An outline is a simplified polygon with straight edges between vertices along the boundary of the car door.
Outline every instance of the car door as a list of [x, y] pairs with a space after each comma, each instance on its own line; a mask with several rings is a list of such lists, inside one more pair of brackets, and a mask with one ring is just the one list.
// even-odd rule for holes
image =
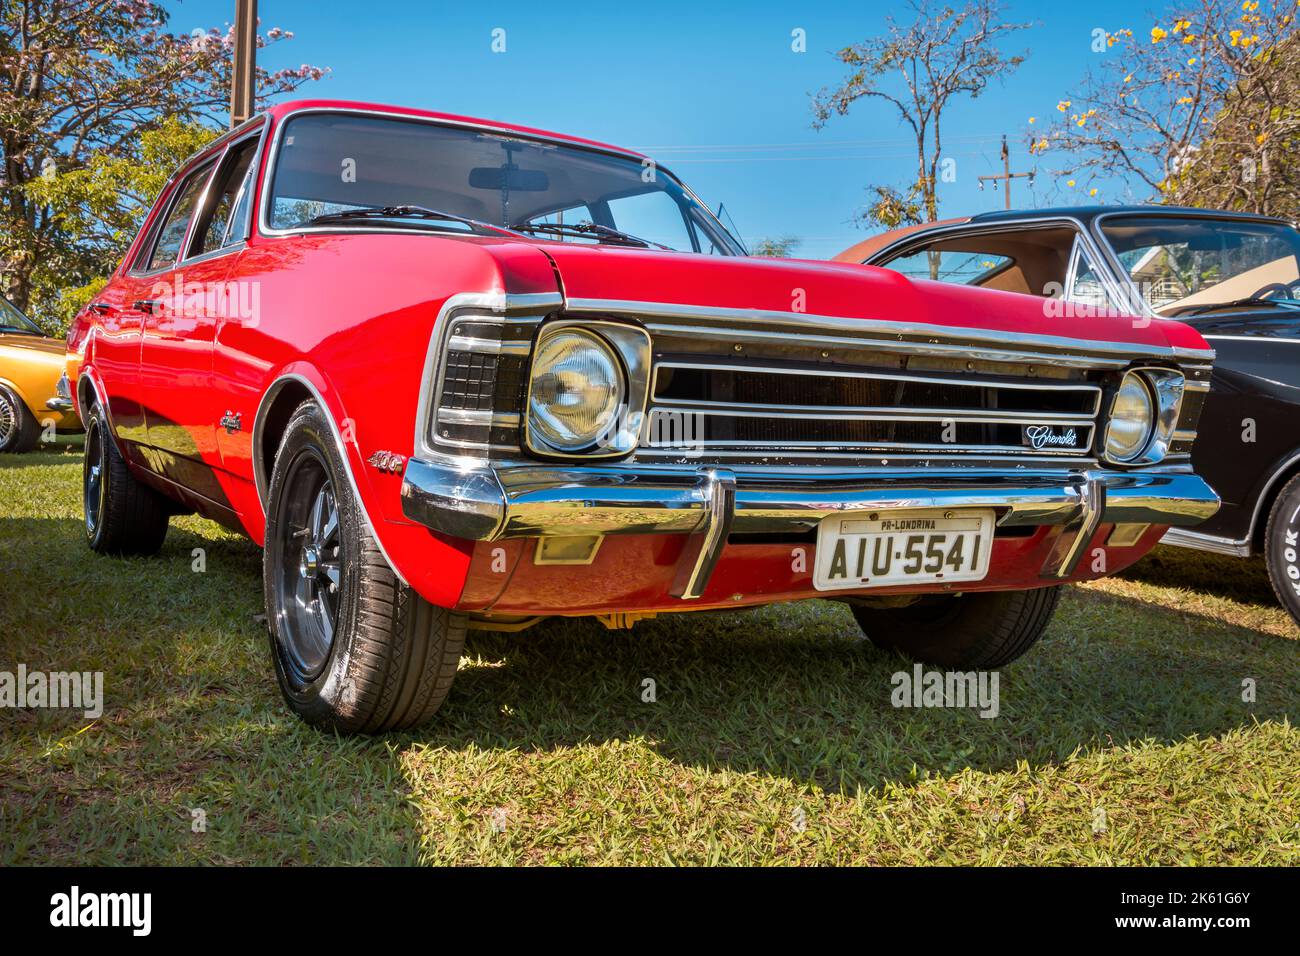
[[[222, 413], [212, 387], [213, 343], [220, 318], [239, 303], [226, 280], [239, 246], [225, 241], [234, 204], [257, 144], [256, 135], [235, 141], [193, 173], [193, 186], [178, 198], [174, 228], [182, 237], [170, 267], [159, 268], [172, 253], [155, 254], [149, 289], [142, 290], [139, 302], [143, 312], [140, 370], [140, 391], [146, 410], [149, 444], [154, 453], [156, 470], [174, 482], [222, 506], [227, 506], [216, 471], [220, 464], [217, 434]], [[185, 205], [192, 205], [183, 233], [179, 224]]]

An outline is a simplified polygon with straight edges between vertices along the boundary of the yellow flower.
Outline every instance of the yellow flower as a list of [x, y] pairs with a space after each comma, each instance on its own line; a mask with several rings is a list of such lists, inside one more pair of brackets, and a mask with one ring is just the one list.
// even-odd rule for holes
[[1193, 98], [1189, 96], [1184, 96], [1179, 98], [1176, 102], [1180, 105], [1190, 104], [1190, 103], [1194, 102]]
[[1151, 30], [1151, 39], [1152, 43], [1158, 43], [1167, 36], [1167, 32], [1159, 27], [1153, 27]]
[[1076, 181], [1073, 179], [1071, 179], [1067, 181], [1067, 186], [1071, 188], [1075, 187]]
[[1028, 120], [1028, 123], [1032, 125], [1036, 122], [1036, 117], [1035, 117], [1030, 116]]
[[1071, 104], [1071, 101], [1067, 100], [1063, 100], [1059, 102], [1058, 101], [1057, 110], [1063, 113], [1067, 111]]
[[[1124, 77], [1123, 83], [1127, 83], [1131, 82], [1133, 78], [1133, 74], [1130, 73]], [[1300, 0], [1297, 1], [1300, 2]]]
[[1191, 26], [1191, 22], [1185, 19], [1178, 19], [1173, 26], [1173, 32], [1176, 34]]
[[1197, 57], [1192, 57], [1188, 59], [1187, 64], [1189, 67], [1195, 65], [1197, 61]]
[[1262, 144], [1266, 141], [1267, 137], [1267, 133], [1261, 133], [1257, 135], [1256, 140], [1257, 144]]
[[1094, 187], [1094, 188], [1090, 189], [1089, 194], [1091, 196], [1095, 197], [1097, 194], [1098, 190]]
[[1242, 37], [1242, 30], [1233, 30], [1228, 33], [1231, 39], [1231, 45], [1235, 47], [1239, 45]]

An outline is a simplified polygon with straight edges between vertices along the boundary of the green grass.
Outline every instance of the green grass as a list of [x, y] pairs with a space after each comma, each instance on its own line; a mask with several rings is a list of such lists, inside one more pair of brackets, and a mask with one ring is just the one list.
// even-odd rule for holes
[[[260, 551], [197, 517], [176, 519], [160, 559], [114, 560], [92, 556], [80, 537], [80, 447], [66, 442], [53, 452], [0, 460], [0, 669], [104, 670], [106, 713], [93, 722], [66, 711], [0, 710], [0, 863], [671, 863], [1286, 864], [1300, 861], [1300, 647], [1295, 626], [1275, 604], [1261, 565], [1162, 548], [1122, 578], [1070, 589], [1044, 642], [1001, 674], [1001, 715], [989, 721], [970, 711], [893, 709], [889, 675], [910, 665], [867, 646], [843, 607], [819, 601], [734, 614], [667, 617], [615, 633], [585, 621], [554, 622], [518, 635], [471, 635], [456, 686], [438, 719], [415, 733], [345, 740], [311, 731], [288, 714], [273, 683], [260, 608]], [[192, 833], [190, 809], [206, 810], [207, 832]], [[206, 549], [206, 572], [192, 571], [192, 549]], [[657, 684], [657, 702], [640, 701], [645, 677]], [[1256, 702], [1241, 701], [1244, 678], [1257, 682]]]

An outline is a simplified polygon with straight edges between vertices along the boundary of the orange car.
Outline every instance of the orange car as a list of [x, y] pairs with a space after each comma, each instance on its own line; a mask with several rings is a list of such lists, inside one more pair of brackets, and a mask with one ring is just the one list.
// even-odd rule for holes
[[0, 453], [19, 453], [33, 449], [52, 425], [56, 432], [81, 431], [81, 424], [69, 389], [65, 371], [65, 342], [47, 335], [10, 302], [0, 296]]

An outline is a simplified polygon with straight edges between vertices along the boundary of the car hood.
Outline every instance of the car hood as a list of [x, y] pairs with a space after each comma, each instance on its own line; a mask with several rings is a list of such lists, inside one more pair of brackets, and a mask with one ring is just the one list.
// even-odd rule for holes
[[1300, 311], [1286, 311], [1279, 309], [1261, 309], [1256, 311], [1225, 313], [1182, 319], [1205, 336], [1235, 336], [1268, 339], [1287, 339], [1300, 340]]
[[65, 342], [60, 339], [17, 333], [0, 333], [0, 347], [17, 349], [56, 356], [60, 359], [64, 357], [66, 349]]
[[582, 300], [585, 307], [604, 302], [609, 311], [634, 311], [638, 303], [706, 309], [737, 309], [902, 322], [1024, 335], [1202, 350], [1209, 347], [1196, 331], [1178, 322], [1114, 316], [1060, 316], [1039, 297], [907, 278], [891, 270], [848, 263], [751, 257], [725, 257], [608, 246], [581, 246], [550, 242], [537, 244], [552, 260], [567, 302]]

